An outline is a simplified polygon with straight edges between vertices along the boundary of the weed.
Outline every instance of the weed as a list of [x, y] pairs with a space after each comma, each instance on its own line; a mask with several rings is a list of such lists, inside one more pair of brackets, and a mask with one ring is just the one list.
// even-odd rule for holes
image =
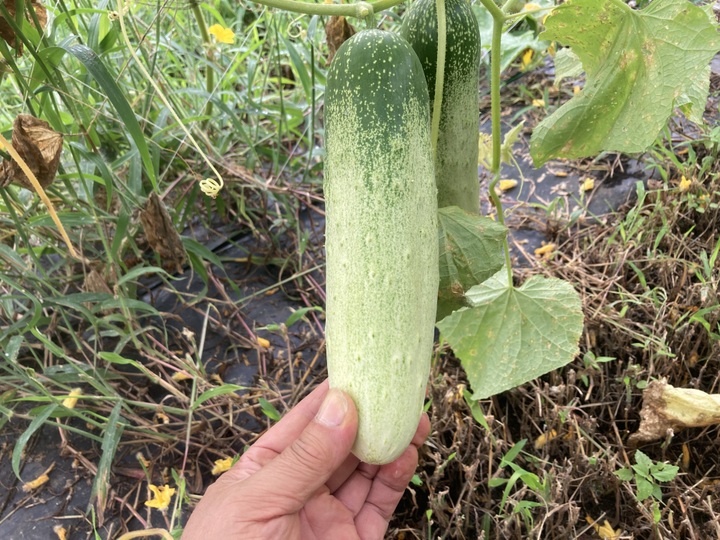
[[658, 523], [661, 518], [659, 505], [663, 500], [661, 483], [673, 481], [678, 473], [680, 467], [662, 462], [654, 462], [645, 454], [638, 449], [635, 454], [635, 464], [630, 467], [623, 468], [615, 471], [615, 475], [623, 482], [635, 482], [635, 495], [638, 501], [642, 502], [649, 498], [653, 498], [652, 511], [654, 522]]

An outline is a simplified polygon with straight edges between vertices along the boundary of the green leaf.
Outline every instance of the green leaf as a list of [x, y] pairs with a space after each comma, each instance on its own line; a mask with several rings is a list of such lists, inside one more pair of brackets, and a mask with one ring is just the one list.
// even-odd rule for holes
[[504, 269], [484, 283], [469, 290], [466, 296], [472, 307], [459, 310], [437, 324], [442, 335], [462, 362], [473, 390], [473, 399], [483, 399], [520, 385], [572, 361], [578, 351], [578, 342], [583, 326], [583, 317], [579, 295], [568, 282], [534, 275], [518, 288], [508, 285], [506, 273]]
[[625, 481], [631, 481], [633, 478], [633, 471], [629, 468], [623, 468], [614, 472], [614, 473], [620, 480]]
[[306, 307], [300, 308], [292, 312], [285, 322], [285, 326], [289, 328], [290, 327], [304, 317], [307, 313], [311, 311], [316, 311], [321, 312], [324, 310], [320, 307], [316, 306]]
[[440, 277], [438, 308], [438, 319], [441, 319], [453, 311], [465, 305], [464, 296], [466, 290], [486, 280], [501, 268], [504, 262], [503, 247], [506, 231], [505, 227], [488, 218], [466, 212], [457, 207], [448, 207], [439, 209]]
[[651, 471], [652, 476], [658, 481], [663, 482], [671, 481], [676, 477], [679, 470], [677, 466], [662, 463], [662, 467], [655, 468], [655, 469]]
[[711, 68], [708, 64], [701, 75], [690, 81], [688, 86], [682, 94], [677, 99], [676, 104], [687, 118], [693, 122], [700, 125], [704, 124], [703, 114], [706, 106], [709, 89]]
[[637, 497], [639, 501], [643, 501], [651, 496], [653, 492], [654, 484], [648, 481], [641, 477], [636, 477], [637, 493]]
[[653, 461], [645, 454], [641, 450], [636, 450], [635, 456], [634, 458], [636, 463], [642, 470], [646, 472], [650, 470], [653, 465]]
[[[520, 32], [507, 32], [503, 34], [501, 45], [501, 71], [507, 69], [514, 60], [527, 49], [530, 48], [537, 52], [541, 52], [547, 49], [549, 43], [538, 39], [533, 30], [525, 30]], [[478, 22], [482, 48], [487, 52], [491, 49], [493, 26], [493, 18], [489, 11], [479, 3], [471, 5]], [[485, 61], [489, 62], [490, 58], [490, 54], [483, 54]]]
[[602, 151], [642, 152], [652, 144], [676, 107], [691, 98], [679, 99], [683, 95], [693, 95], [692, 104], [705, 103], [707, 92], [694, 83], [707, 73], [707, 66], [720, 47], [720, 38], [710, 18], [704, 11], [686, 0], [656, 0], [640, 11], [634, 11], [620, 0], [574, 0], [558, 7], [546, 21], [546, 29], [540, 37], [570, 46], [580, 59], [587, 74], [587, 81], [583, 90], [537, 126], [531, 140], [531, 153], [536, 167], [555, 157], [576, 158], [596, 155]]
[[265, 399], [261, 397], [258, 400], [261, 407], [262, 412], [270, 419], [274, 421], [278, 421], [282, 418], [280, 414], [274, 405]]
[[561, 48], [556, 54], [554, 58], [555, 74], [554, 85], [559, 87], [563, 79], [568, 78], [576, 78], [584, 72], [582, 65], [582, 63], [575, 53], [569, 48]]

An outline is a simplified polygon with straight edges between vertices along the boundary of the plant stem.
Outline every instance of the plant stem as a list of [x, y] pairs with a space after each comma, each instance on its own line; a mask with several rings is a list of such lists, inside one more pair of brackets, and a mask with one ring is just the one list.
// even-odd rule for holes
[[446, 41], [447, 36], [446, 25], [445, 0], [436, 0], [436, 5], [438, 26], [437, 30], [438, 34], [438, 48], [436, 62], [436, 74], [432, 121], [432, 132], [431, 136], [433, 152], [433, 159], [436, 163], [437, 155], [437, 146], [439, 135], [439, 127], [442, 110], [443, 91], [444, 83], [444, 73], [446, 53]]
[[374, 2], [361, 2], [350, 4], [315, 4], [307, 2], [295, 0], [254, 0], [255, 3], [287, 11], [312, 15], [333, 15], [351, 17], [355, 17], [365, 19], [370, 15], [390, 8], [403, 2], [405, 0], [378, 0]]
[[213, 53], [212, 55], [212, 44], [203, 15], [198, 2], [192, 2], [191, 5], [193, 14], [195, 18], [204, 44], [207, 49], [207, 53], [208, 65], [206, 69], [206, 91], [208, 96], [204, 114], [208, 118], [203, 122], [203, 126], [206, 125], [212, 112], [212, 103], [211, 98], [214, 88], [214, 71], [212, 68]]
[[[501, 41], [505, 16], [492, 0], [480, 0], [493, 17], [493, 34], [491, 48], [491, 112], [492, 134], [492, 167], [493, 179], [489, 187], [489, 196], [496, 210], [498, 222], [504, 227], [505, 223], [502, 205], [495, 188], [500, 178], [501, 160], [501, 129], [500, 125], [501, 117], [500, 88]], [[509, 250], [509, 242], [506, 235], [504, 242], [504, 252], [509, 286], [513, 285], [513, 278], [511, 260]]]

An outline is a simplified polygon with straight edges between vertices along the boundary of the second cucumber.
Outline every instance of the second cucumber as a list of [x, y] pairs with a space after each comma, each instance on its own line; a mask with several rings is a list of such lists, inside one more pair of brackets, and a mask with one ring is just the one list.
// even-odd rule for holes
[[[479, 214], [478, 145], [479, 131], [478, 118], [480, 39], [477, 20], [467, 0], [445, 0], [446, 24], [446, 51], [442, 105], [436, 159], [436, 179], [438, 191], [438, 207], [457, 206], [469, 212]], [[417, 0], [404, 16], [400, 33], [411, 45], [420, 59], [428, 85], [431, 109], [434, 100], [437, 62], [438, 40], [438, 27], [436, 0]]]

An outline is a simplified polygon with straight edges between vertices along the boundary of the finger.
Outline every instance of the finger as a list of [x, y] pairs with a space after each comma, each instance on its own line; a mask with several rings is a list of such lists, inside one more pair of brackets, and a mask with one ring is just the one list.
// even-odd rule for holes
[[418, 460], [418, 448], [414, 445], [410, 445], [400, 458], [389, 464], [382, 466], [373, 480], [365, 503], [355, 517], [356, 526], [361, 538], [382, 538], [386, 532], [389, 521], [409, 482], [416, 468]]
[[299, 511], [305, 504], [343, 463], [350, 453], [357, 431], [357, 412], [351, 398], [342, 391], [334, 389], [328, 391], [324, 400], [316, 416], [290, 445], [258, 472], [246, 480], [248, 490], [262, 495], [267, 504], [276, 505], [277, 511], [287, 513]]
[[271, 450], [279, 454], [293, 441], [298, 438], [300, 434], [313, 419], [317, 413], [327, 393], [329, 385], [327, 378], [290, 411], [276, 424], [272, 427], [254, 443], [253, 447], [260, 447]]
[[[363, 463], [362, 462], [342, 486], [338, 487], [334, 494], [337, 498], [343, 502], [348, 509], [352, 511], [353, 515], [357, 515], [361, 510], [366, 502], [377, 475], [384, 468]], [[427, 437], [430, 429], [430, 422], [428, 416], [423, 414], [418, 425], [416, 432], [411, 442], [412, 446], [418, 447], [422, 445]], [[413, 465], [413, 469], [407, 481], [409, 482], [416, 465]], [[405, 485], [401, 486], [401, 495], [407, 483], [405, 481]], [[390, 464], [383, 467], [388, 467], [394, 464]]]
[[337, 470], [331, 475], [326, 484], [331, 494], [334, 494], [336, 490], [343, 486], [347, 482], [350, 477], [356, 470], [361, 463], [359, 459], [351, 453]]
[[257, 472], [268, 463], [278, 456], [292, 441], [298, 438], [300, 434], [312, 420], [317, 413], [328, 390], [328, 381], [326, 380], [318, 386], [279, 421], [264, 434], [245, 452], [234, 466], [220, 478], [225, 482], [238, 482], [244, 480]]

